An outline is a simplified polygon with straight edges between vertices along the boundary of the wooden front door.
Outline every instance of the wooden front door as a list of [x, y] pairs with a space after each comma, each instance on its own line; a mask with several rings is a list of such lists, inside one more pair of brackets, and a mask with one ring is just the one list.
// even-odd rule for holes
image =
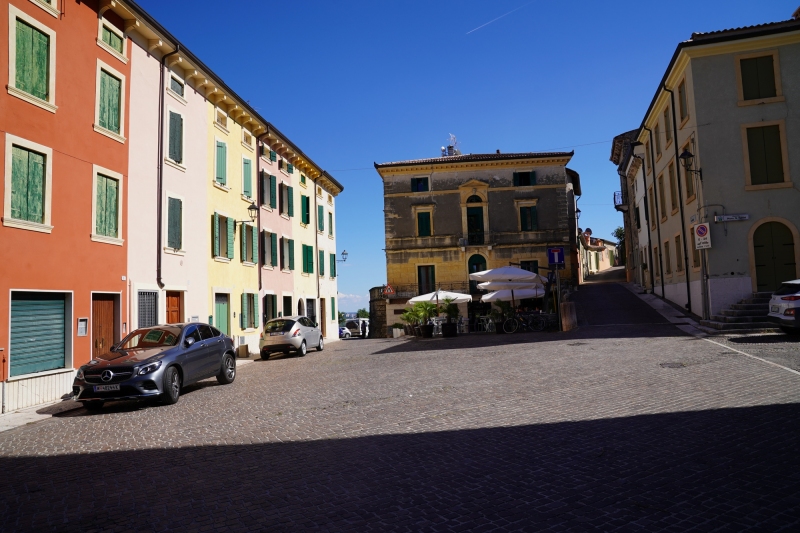
[[789, 228], [778, 222], [768, 222], [758, 227], [753, 236], [754, 255], [756, 268], [756, 275], [757, 291], [762, 292], [774, 292], [784, 281], [796, 279], [796, 268], [793, 236]]
[[323, 338], [326, 336], [327, 325], [326, 314], [326, 299], [322, 298], [320, 300], [320, 327]]
[[115, 296], [108, 294], [94, 294], [92, 297], [92, 352], [93, 358], [97, 358], [101, 355], [107, 353], [114, 342], [118, 340], [115, 335]]
[[181, 293], [176, 291], [168, 291], [166, 294], [166, 322], [169, 324], [175, 324], [183, 322], [182, 318], [181, 299]]
[[215, 323], [215, 327], [220, 330], [223, 334], [228, 335], [230, 334], [229, 329], [229, 300], [227, 294], [215, 294], [215, 311], [214, 315]]

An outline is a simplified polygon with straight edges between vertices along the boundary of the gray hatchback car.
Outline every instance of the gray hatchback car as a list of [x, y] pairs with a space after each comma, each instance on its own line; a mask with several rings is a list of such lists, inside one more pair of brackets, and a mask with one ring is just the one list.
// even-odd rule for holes
[[80, 367], [73, 384], [73, 399], [84, 403], [86, 409], [99, 409], [107, 400], [160, 399], [165, 403], [173, 404], [178, 401], [182, 386], [215, 376], [220, 384], [230, 384], [235, 380], [236, 364], [232, 339], [210, 325], [197, 323], [155, 326], [137, 329], [116, 345], [112, 346], [111, 351]]
[[316, 347], [317, 351], [322, 351], [324, 347], [324, 338], [317, 324], [304, 315], [270, 319], [265, 325], [260, 337], [259, 346], [262, 359], [268, 359], [271, 353], [280, 352], [287, 354], [294, 350], [300, 357], [305, 356], [309, 347]]

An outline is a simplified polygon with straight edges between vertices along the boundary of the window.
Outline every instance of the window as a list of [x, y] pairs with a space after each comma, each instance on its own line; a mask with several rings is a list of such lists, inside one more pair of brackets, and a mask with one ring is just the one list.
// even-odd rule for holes
[[56, 1], [52, 0], [31, 0], [34, 4], [40, 7], [53, 16], [59, 18], [61, 11], [54, 5]]
[[262, 243], [262, 264], [266, 266], [267, 265], [274, 267], [278, 267], [279, 261], [278, 234], [262, 231], [263, 238]]
[[316, 192], [316, 193], [319, 198], [322, 198], [322, 191], [321, 187], [317, 187]]
[[277, 155], [275, 151], [270, 150], [269, 153], [269, 160], [273, 162], [277, 161]]
[[536, 185], [536, 177], [534, 171], [527, 171], [525, 172], [517, 172], [513, 173], [513, 186], [529, 186]]
[[425, 192], [429, 191], [429, 179], [426, 177], [422, 177], [418, 178], [411, 178], [411, 192]]
[[328, 214], [328, 234], [331, 238], [333, 235], [333, 215], [330, 211]]
[[635, 223], [638, 231], [641, 227], [640, 213], [640, 209], [638, 205], [636, 205], [635, 210]]
[[657, 211], [656, 211], [654, 195], [653, 187], [650, 187], [648, 193], [650, 205], [650, 211], [651, 217], [650, 221], [651, 225], [651, 229], [655, 229], [656, 227]]
[[302, 258], [303, 262], [302, 267], [302, 272], [310, 274], [314, 272], [314, 250], [313, 246], [302, 245]]
[[668, 166], [668, 172], [670, 185], [671, 199], [671, 206], [673, 214], [678, 210], [678, 204], [679, 200], [677, 188], [677, 181], [676, 179], [674, 163], [670, 163]]
[[653, 163], [652, 160], [650, 148], [650, 142], [646, 141], [645, 145], [646, 159], [646, 165], [648, 175], [651, 172]]
[[279, 315], [277, 301], [277, 295], [271, 294], [266, 294], [264, 297], [264, 314], [263, 321], [264, 325], [267, 321], [278, 317]]
[[683, 252], [681, 244], [681, 235], [676, 235], [674, 239], [675, 244], [676, 256], [676, 271], [681, 273], [684, 269], [683, 264], [683, 259], [682, 254]]
[[317, 206], [318, 207], [317, 220], [318, 224], [318, 228], [317, 228], [319, 232], [324, 232], [325, 221], [324, 212], [324, 207], [322, 206]]
[[424, 294], [432, 292], [436, 290], [435, 275], [435, 267], [431, 265], [431, 266], [417, 266], [418, 274], [418, 288], [419, 294]]
[[124, 142], [124, 109], [125, 76], [98, 60], [97, 71], [97, 91], [96, 114], [94, 130], [119, 142]]
[[278, 165], [279, 169], [285, 171], [285, 160], [281, 159], [282, 160], [278, 161]]
[[672, 140], [672, 129], [670, 126], [671, 122], [670, 119], [670, 109], [668, 105], [664, 110], [663, 115], [665, 128], [666, 143], [668, 147]]
[[3, 220], [3, 226], [25, 229], [47, 233], [51, 233], [52, 163], [52, 149], [6, 133], [5, 158], [5, 176]]
[[331, 320], [334, 321], [338, 322], [338, 317], [336, 313], [336, 310], [335, 297], [331, 297], [330, 299], [331, 305]]
[[260, 179], [260, 197], [261, 205], [268, 206], [272, 209], [276, 209], [278, 204], [277, 189], [277, 177], [268, 174], [262, 169]]
[[686, 83], [684, 79], [679, 85], [678, 90], [679, 112], [681, 122], [685, 121], [686, 118], [688, 118], [688, 104], [686, 90]]
[[332, 253], [331, 255], [330, 253], [330, 277], [335, 278], [336, 276], [336, 255]]
[[519, 208], [520, 218], [520, 231], [534, 231], [538, 230], [538, 217], [536, 205], [531, 205], [529, 206], [522, 206]]
[[654, 132], [656, 152], [657, 158], [661, 156], [662, 151], [661, 148], [660, 129], [660, 125], [657, 123], [655, 127]]
[[216, 183], [225, 186], [227, 181], [227, 146], [224, 142], [217, 140], [216, 143], [215, 165], [216, 169], [215, 175]]
[[258, 231], [255, 226], [246, 224], [240, 224], [241, 238], [241, 259], [243, 263], [249, 263], [256, 264], [258, 261]]
[[[694, 175], [691, 173], [684, 170], [684, 178], [687, 200], [687, 204], [695, 196]], [[689, 150], [689, 142], [684, 146], [682, 151]]]
[[306, 176], [302, 174], [301, 173], [300, 179], [300, 183], [304, 185], [306, 185]]
[[289, 217], [294, 217], [294, 210], [293, 187], [281, 184], [281, 213]]
[[251, 199], [253, 194], [252, 181], [252, 161], [247, 158], [243, 158], [242, 165], [242, 186], [243, 194], [246, 198]]
[[658, 193], [660, 197], [659, 199], [661, 220], [663, 221], [666, 220], [667, 216], [665, 192], [663, 174], [658, 176]]
[[539, 274], [538, 273], [539, 271], [538, 260], [534, 260], [530, 261], [520, 261], [520, 269]]
[[319, 277], [324, 277], [325, 272], [324, 263], [324, 257], [325, 253], [323, 250], [319, 250], [318, 253]]
[[692, 240], [691, 244], [692, 248], [692, 264], [693, 268], [700, 268], [700, 251], [701, 250], [697, 249], [696, 242], [695, 228], [693, 225], [691, 229]]
[[217, 108], [215, 114], [215, 124], [221, 128], [227, 133], [227, 122], [228, 118], [226, 113], [222, 109]]
[[281, 268], [285, 270], [294, 270], [295, 266], [295, 259], [294, 240], [285, 238], [282, 238], [281, 255]]
[[654, 261], [654, 265], [653, 265], [655, 277], [658, 278], [660, 277], [660, 254], [658, 246], [653, 247]]
[[284, 316], [290, 316], [292, 313], [292, 297], [290, 296], [284, 296], [283, 299], [283, 312]]
[[225, 216], [218, 213], [214, 213], [213, 218], [213, 254], [215, 258], [222, 258], [233, 259], [234, 255], [234, 242], [235, 224], [234, 219]]
[[664, 263], [665, 275], [672, 274], [672, 267], [670, 253], [670, 242], [665, 240], [664, 245]]
[[242, 129], [242, 142], [247, 148], [252, 149], [253, 138], [251, 134], [251, 133], [246, 130]]
[[170, 78], [170, 87], [169, 85], [170, 90], [179, 96], [184, 98], [185, 94], [184, 95], [185, 88], [184, 83], [175, 76], [173, 74]]
[[742, 127], [745, 131], [745, 141], [747, 148], [745, 152], [747, 163], [746, 167], [747, 177], [747, 185], [752, 186], [782, 184], [786, 181], [784, 166], [785, 160], [783, 122], [755, 127]]
[[292, 174], [294, 171], [294, 167], [291, 163], [287, 163], [286, 167], [286, 171], [290, 174]]
[[121, 214], [122, 175], [94, 165], [93, 170], [94, 175], [93, 180], [94, 191], [93, 206], [94, 231], [90, 238], [94, 241], [119, 245], [123, 243], [121, 236], [122, 212]]
[[244, 330], [250, 329], [254, 329], [258, 327], [258, 295], [253, 293], [243, 293], [241, 297], [240, 327]]
[[428, 237], [432, 235], [431, 212], [429, 211], [422, 211], [417, 213], [417, 233], [418, 237]]
[[8, 93], [52, 112], [56, 112], [55, 99], [55, 77], [54, 73], [56, 57], [56, 32], [24, 13], [13, 5], [9, 5], [9, 76]]
[[743, 100], [757, 100], [778, 97], [775, 71], [774, 56], [771, 54], [758, 57], [751, 57], [743, 58], [739, 60], [741, 74], [741, 88]]
[[178, 113], [169, 110], [168, 149], [168, 159], [180, 165], [183, 163], [183, 144], [184, 140], [183, 135], [183, 117]]
[[301, 223], [306, 224], [306, 225], [310, 223], [310, 198], [307, 196], [301, 194]]
[[151, 327], [158, 324], [158, 291], [138, 291], [138, 323], [137, 328]]
[[178, 250], [182, 249], [182, 199], [168, 197], [167, 214], [167, 246], [174, 250]]

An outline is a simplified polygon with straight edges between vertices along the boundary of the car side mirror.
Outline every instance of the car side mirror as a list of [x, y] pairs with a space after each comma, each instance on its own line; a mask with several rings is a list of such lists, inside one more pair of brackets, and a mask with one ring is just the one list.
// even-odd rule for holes
[[192, 346], [194, 344], [195, 340], [194, 338], [190, 337], [189, 337], [185, 339], [185, 345], [187, 348]]

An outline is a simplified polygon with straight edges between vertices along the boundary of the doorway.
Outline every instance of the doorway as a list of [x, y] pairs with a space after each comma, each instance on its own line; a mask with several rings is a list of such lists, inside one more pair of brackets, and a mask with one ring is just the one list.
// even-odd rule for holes
[[[486, 259], [482, 255], [478, 254], [474, 254], [469, 258], [468, 263], [468, 273], [471, 274], [482, 271], [486, 270]], [[478, 282], [470, 279], [469, 285], [471, 294], [475, 294], [480, 292], [477, 286]]]
[[116, 296], [112, 294], [92, 294], [92, 355], [93, 359], [97, 359], [102, 355], [109, 352], [110, 347], [118, 340], [115, 329], [116, 321], [115, 304]]
[[327, 336], [326, 304], [325, 306], [326, 300], [323, 298], [320, 299], [320, 304], [319, 308], [320, 312], [320, 327], [323, 337]]
[[213, 325], [225, 335], [230, 335], [229, 326], [229, 294], [215, 294], [215, 304], [214, 315], [216, 324]]
[[297, 312], [298, 316], [305, 316], [305, 308], [304, 303], [302, 298], [298, 300]]
[[181, 292], [175, 291], [166, 291], [166, 322], [169, 324], [176, 324], [182, 322], [182, 303]]
[[764, 223], [758, 227], [753, 235], [753, 254], [755, 265], [757, 292], [774, 292], [785, 281], [797, 278], [794, 242], [791, 230], [784, 224], [772, 221]]

